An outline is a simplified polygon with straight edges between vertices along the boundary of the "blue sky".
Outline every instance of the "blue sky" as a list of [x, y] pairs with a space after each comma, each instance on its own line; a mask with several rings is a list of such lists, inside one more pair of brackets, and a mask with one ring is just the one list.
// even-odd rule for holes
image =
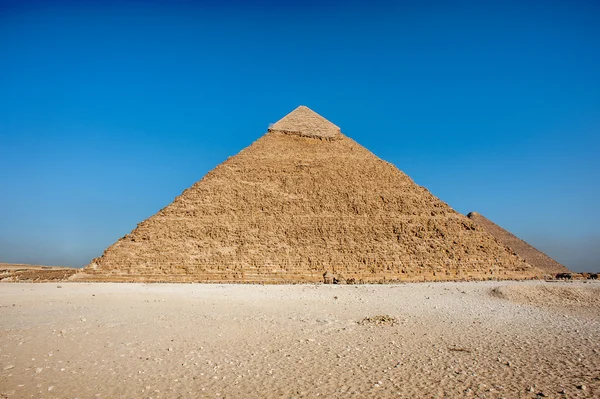
[[299, 105], [307, 105], [341, 127], [343, 132], [386, 160], [391, 162], [461, 213], [476, 210], [575, 270], [600, 270], [600, 134], [600, 3], [592, 1], [356, 2], [260, 2], [0, 1], [0, 261], [82, 266], [146, 218], [158, 211], [211, 169], [264, 134], [268, 126]]

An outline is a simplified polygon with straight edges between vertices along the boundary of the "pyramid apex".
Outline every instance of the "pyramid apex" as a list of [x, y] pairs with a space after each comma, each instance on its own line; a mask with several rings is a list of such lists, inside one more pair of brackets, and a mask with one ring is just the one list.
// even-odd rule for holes
[[282, 133], [309, 137], [330, 139], [334, 139], [337, 135], [341, 133], [340, 128], [306, 106], [301, 105], [271, 126], [268, 130]]

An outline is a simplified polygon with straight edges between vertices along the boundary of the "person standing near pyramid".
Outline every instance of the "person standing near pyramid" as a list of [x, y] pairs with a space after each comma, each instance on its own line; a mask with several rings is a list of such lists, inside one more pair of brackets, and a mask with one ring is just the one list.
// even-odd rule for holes
[[383, 161], [341, 132], [340, 128], [305, 106], [300, 106], [270, 127], [267, 133], [252, 144], [218, 166], [160, 211], [140, 224], [129, 234], [117, 241], [73, 278], [77, 280], [131, 281], [294, 282], [321, 282], [326, 273], [337, 280], [350, 279], [363, 282], [478, 279], [519, 279], [537, 277], [541, 272], [530, 265], [469, 219], [451, 208], [390, 163]]

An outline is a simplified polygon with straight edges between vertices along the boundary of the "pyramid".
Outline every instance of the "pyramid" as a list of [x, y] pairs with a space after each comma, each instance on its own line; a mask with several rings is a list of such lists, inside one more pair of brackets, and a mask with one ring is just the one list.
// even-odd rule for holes
[[94, 259], [75, 279], [93, 281], [196, 281], [284, 283], [332, 281], [361, 282], [529, 278], [538, 276], [540, 271], [528, 264], [484, 230], [418, 185], [393, 165], [382, 160], [342, 133], [338, 127], [308, 108], [301, 106], [270, 127], [269, 131], [248, 147], [219, 165], [156, 214], [140, 223], [134, 230], [110, 246], [101, 257]]
[[496, 238], [502, 243], [511, 249], [530, 264], [548, 274], [567, 273], [572, 272], [567, 268], [550, 257], [496, 224], [477, 212], [470, 212], [467, 216], [486, 231]]
[[293, 134], [301, 136], [325, 139], [335, 139], [341, 133], [340, 128], [307, 107], [305, 106], [300, 106], [271, 126], [269, 131]]

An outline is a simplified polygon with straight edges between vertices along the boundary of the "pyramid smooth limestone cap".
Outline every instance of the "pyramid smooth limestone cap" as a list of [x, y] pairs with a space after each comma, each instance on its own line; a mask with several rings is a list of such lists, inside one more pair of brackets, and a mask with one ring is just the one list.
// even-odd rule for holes
[[302, 136], [328, 139], [332, 139], [341, 133], [340, 128], [306, 106], [300, 106], [278, 121], [269, 128], [269, 131], [272, 131]]

